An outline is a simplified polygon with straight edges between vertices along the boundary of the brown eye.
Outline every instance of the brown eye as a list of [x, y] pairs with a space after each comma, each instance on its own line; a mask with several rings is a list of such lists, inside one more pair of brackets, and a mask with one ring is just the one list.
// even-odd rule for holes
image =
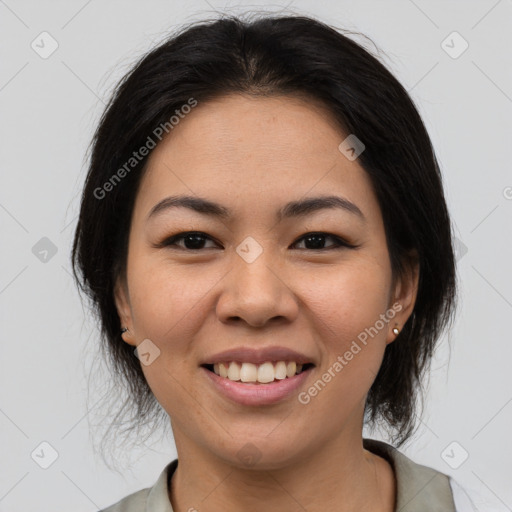
[[[175, 246], [187, 250], [200, 250], [204, 248], [205, 242], [209, 240], [213, 241], [209, 236], [204, 233], [198, 232], [184, 232], [172, 236], [168, 238], [159, 245], [163, 247]], [[183, 241], [183, 245], [178, 244], [182, 239]]]
[[[353, 248], [357, 247], [350, 244], [339, 237], [331, 234], [318, 232], [319, 233], [309, 233], [301, 237], [294, 245], [300, 241], [304, 240], [306, 245], [305, 249], [310, 250], [328, 250], [342, 248]], [[324, 247], [325, 241], [326, 239], [330, 239], [334, 240], [334, 244], [328, 247]]]

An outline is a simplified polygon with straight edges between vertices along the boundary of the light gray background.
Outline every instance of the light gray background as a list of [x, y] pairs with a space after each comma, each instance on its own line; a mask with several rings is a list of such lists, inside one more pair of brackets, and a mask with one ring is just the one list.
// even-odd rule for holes
[[[238, 13], [257, 7], [313, 15], [333, 25], [367, 33], [388, 56], [382, 59], [412, 95], [429, 130], [442, 167], [448, 201], [460, 243], [458, 270], [461, 293], [458, 317], [451, 336], [451, 356], [445, 336], [434, 361], [426, 408], [418, 435], [403, 450], [410, 458], [454, 476], [462, 485], [477, 490], [493, 504], [512, 511], [510, 427], [512, 423], [511, 348], [512, 279], [511, 263], [512, 175], [510, 168], [510, 142], [512, 118], [512, 4], [510, 0], [460, 1], [297, 1], [270, 5], [265, 3], [227, 4], [217, 0], [189, 2], [186, 6], [176, 1], [30, 1], [0, 0], [0, 46], [1, 163], [0, 210], [2, 255], [0, 281], [1, 334], [0, 465], [0, 511], [95, 511], [134, 491], [153, 484], [166, 463], [176, 456], [172, 439], [154, 441], [150, 447], [130, 454], [133, 465], [121, 475], [111, 472], [94, 453], [88, 425], [103, 384], [95, 382], [97, 392], [86, 401], [89, 358], [97, 340], [94, 318], [82, 307], [70, 273], [70, 248], [85, 171], [85, 150], [113, 85], [139, 56], [181, 23], [213, 15], [216, 11]], [[56, 246], [58, 252], [43, 262], [31, 250], [45, 236]], [[58, 49], [45, 60], [31, 48], [31, 42], [49, 50], [50, 40], [40, 41], [45, 30], [58, 42]], [[42, 469], [30, 456], [35, 449], [40, 462], [51, 452], [39, 443], [46, 441], [58, 452], [58, 459], [47, 469]], [[464, 43], [451, 32], [456, 31], [470, 44], [467, 50], [455, 59], [445, 51], [457, 52]], [[466, 452], [470, 456], [457, 468]]]

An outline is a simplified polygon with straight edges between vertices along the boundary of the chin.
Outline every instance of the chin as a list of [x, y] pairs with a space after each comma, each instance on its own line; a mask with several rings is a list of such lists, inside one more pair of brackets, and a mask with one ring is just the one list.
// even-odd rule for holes
[[259, 437], [249, 436], [244, 439], [237, 438], [229, 440], [229, 453], [224, 452], [218, 453], [218, 445], [212, 451], [227, 464], [241, 470], [245, 469], [259, 471], [265, 471], [282, 469], [295, 464], [304, 458], [304, 454], [297, 451], [297, 442], [289, 438], [279, 439], [272, 439], [264, 437]]

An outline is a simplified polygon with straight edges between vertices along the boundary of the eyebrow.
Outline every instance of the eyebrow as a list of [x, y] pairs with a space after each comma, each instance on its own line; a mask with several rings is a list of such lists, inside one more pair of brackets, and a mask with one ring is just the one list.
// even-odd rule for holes
[[[290, 218], [304, 216], [325, 209], [341, 209], [357, 216], [363, 221], [367, 221], [364, 215], [357, 205], [345, 198], [338, 196], [331, 195], [308, 198], [289, 202], [276, 212], [276, 220], [280, 221], [286, 218]], [[147, 217], [147, 221], [156, 216], [170, 209], [179, 208], [186, 208], [198, 213], [215, 217], [224, 220], [229, 220], [232, 216], [231, 210], [219, 204], [198, 196], [179, 195], [181, 196], [170, 196], [160, 201], [152, 208]]]

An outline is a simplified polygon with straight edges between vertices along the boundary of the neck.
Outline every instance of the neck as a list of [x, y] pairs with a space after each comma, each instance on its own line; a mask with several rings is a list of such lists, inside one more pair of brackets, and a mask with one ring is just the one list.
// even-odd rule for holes
[[[393, 472], [387, 461], [363, 448], [361, 433], [352, 436], [342, 436], [330, 442], [322, 443], [322, 447], [280, 466], [276, 468], [258, 468], [257, 464], [251, 468], [243, 468], [220, 459], [211, 453], [200, 450], [185, 437], [175, 435], [179, 463], [171, 482], [169, 493], [174, 512], [187, 512], [197, 510], [212, 512], [260, 511], [264, 502], [267, 512], [298, 511], [316, 511], [335, 510], [341, 512], [357, 511], [390, 512], [395, 510], [396, 491]], [[180, 457], [180, 453], [186, 453], [188, 457]]]

